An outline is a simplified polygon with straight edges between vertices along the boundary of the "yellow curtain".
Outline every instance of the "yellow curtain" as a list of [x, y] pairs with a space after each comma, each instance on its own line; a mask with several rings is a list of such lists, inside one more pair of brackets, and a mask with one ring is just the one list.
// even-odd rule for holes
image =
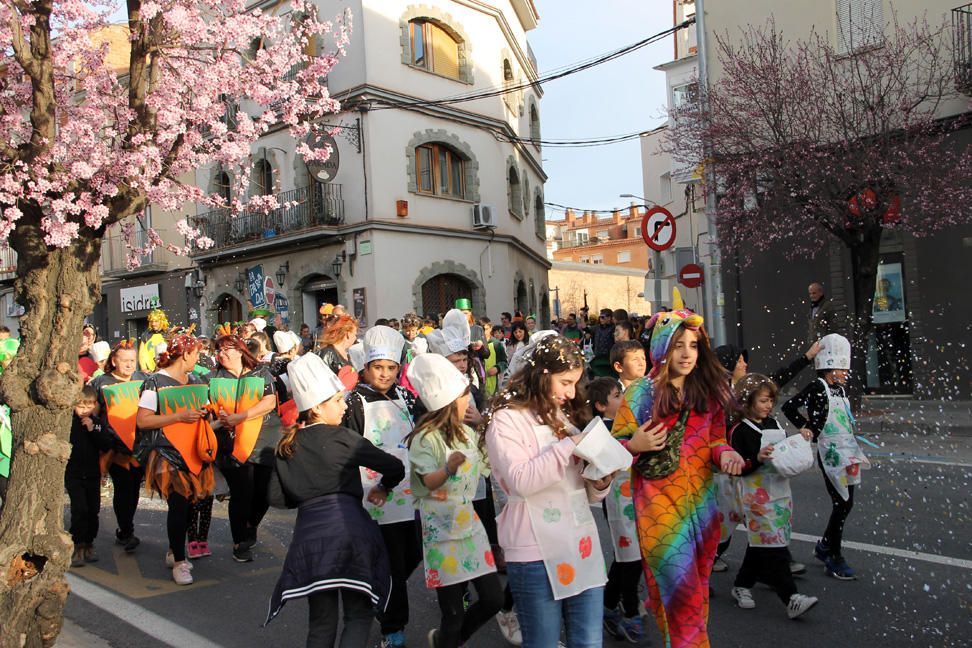
[[433, 54], [433, 72], [455, 78], [459, 78], [459, 66], [458, 43], [445, 30], [433, 23], [427, 23]]

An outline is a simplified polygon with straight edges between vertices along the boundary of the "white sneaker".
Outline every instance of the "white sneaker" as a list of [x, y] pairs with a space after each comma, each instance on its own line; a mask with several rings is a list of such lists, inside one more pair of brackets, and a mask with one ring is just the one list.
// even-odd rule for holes
[[741, 587], [732, 587], [731, 594], [736, 601], [739, 608], [746, 609], [754, 609], [756, 605], [750, 589]]
[[495, 615], [502, 635], [505, 640], [512, 645], [517, 646], [521, 646], [523, 640], [516, 612], [512, 610], [508, 612], [501, 610]]
[[175, 564], [172, 570], [172, 577], [175, 583], [179, 585], [189, 585], [193, 583], [193, 578], [191, 574], [191, 567], [188, 561], [182, 561]]
[[716, 558], [713, 564], [711, 571], [715, 573], [726, 572], [729, 568], [728, 564], [721, 558]]
[[[171, 569], [175, 567], [175, 562], [173, 552], [170, 550], [166, 552], [165, 559], [165, 566]], [[193, 565], [187, 561], [185, 561], [188, 566], [188, 569], [192, 570]]]
[[793, 594], [790, 598], [787, 607], [787, 614], [790, 619], [795, 619], [803, 614], [816, 604], [819, 600], [815, 597], [799, 594]]

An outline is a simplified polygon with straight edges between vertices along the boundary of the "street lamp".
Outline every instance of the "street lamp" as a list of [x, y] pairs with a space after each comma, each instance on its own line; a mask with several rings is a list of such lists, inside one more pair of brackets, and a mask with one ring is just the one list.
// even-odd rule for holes
[[242, 293], [246, 285], [246, 278], [243, 272], [239, 272], [235, 282], [235, 287], [238, 293]]
[[278, 286], [282, 288], [286, 277], [289, 272], [289, 261], [285, 261], [283, 265], [279, 266], [275, 274], [278, 284]]
[[341, 271], [343, 264], [347, 259], [347, 254], [345, 250], [341, 250], [335, 257], [331, 264], [331, 268], [335, 278], [339, 278], [341, 274]]

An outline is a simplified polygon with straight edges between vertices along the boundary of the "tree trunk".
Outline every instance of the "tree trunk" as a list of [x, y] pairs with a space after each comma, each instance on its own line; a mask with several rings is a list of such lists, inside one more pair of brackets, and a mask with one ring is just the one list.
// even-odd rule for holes
[[869, 334], [872, 328], [872, 311], [876, 282], [877, 267], [879, 263], [882, 228], [878, 225], [861, 229], [850, 249], [851, 254], [854, 308], [849, 324], [850, 339], [853, 347], [851, 387], [857, 403], [867, 384], [866, 375], [866, 360]]
[[22, 218], [10, 241], [18, 255], [17, 301], [25, 308], [26, 315], [21, 319], [21, 347], [0, 381], [0, 399], [12, 409], [13, 453], [9, 483], [0, 518], [0, 648], [38, 648], [52, 646], [61, 628], [64, 606], [69, 589], [64, 577], [73, 549], [71, 538], [64, 530], [64, 470], [70, 454], [69, 434], [72, 409], [82, 382], [76, 366], [82, 323], [100, 298], [99, 258], [101, 245], [100, 233], [81, 234], [68, 249], [48, 249], [43, 242], [43, 232], [34, 225], [40, 218]]

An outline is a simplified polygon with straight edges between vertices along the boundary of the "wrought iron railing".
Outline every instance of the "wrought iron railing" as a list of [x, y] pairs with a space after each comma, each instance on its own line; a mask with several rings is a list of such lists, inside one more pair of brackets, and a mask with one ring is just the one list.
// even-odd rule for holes
[[[127, 271], [127, 261], [128, 247], [119, 231], [119, 225], [114, 225], [108, 231], [102, 242], [101, 257], [101, 273], [114, 273]], [[150, 266], [154, 266], [163, 262], [163, 249], [156, 248], [147, 254], [139, 255], [139, 267], [144, 268]], [[142, 248], [147, 246], [149, 240], [147, 232], [142, 229], [136, 229], [133, 238], [133, 247]], [[167, 242], [179, 245], [179, 240], [169, 241], [167, 237], [169, 232], [165, 230], [156, 230], [160, 237]]]
[[972, 3], [952, 9], [953, 39], [953, 54], [955, 69], [955, 81], [957, 89], [966, 94], [972, 94]]
[[[324, 184], [316, 183], [310, 187], [304, 187], [277, 194], [276, 198], [281, 207], [268, 212], [244, 212], [234, 216], [229, 209], [216, 210], [200, 214], [192, 219], [193, 223], [206, 236], [215, 241], [211, 251], [251, 242], [269, 241], [279, 236], [319, 227], [341, 225], [344, 221], [344, 206], [340, 184]], [[194, 254], [205, 252], [197, 249]]]

